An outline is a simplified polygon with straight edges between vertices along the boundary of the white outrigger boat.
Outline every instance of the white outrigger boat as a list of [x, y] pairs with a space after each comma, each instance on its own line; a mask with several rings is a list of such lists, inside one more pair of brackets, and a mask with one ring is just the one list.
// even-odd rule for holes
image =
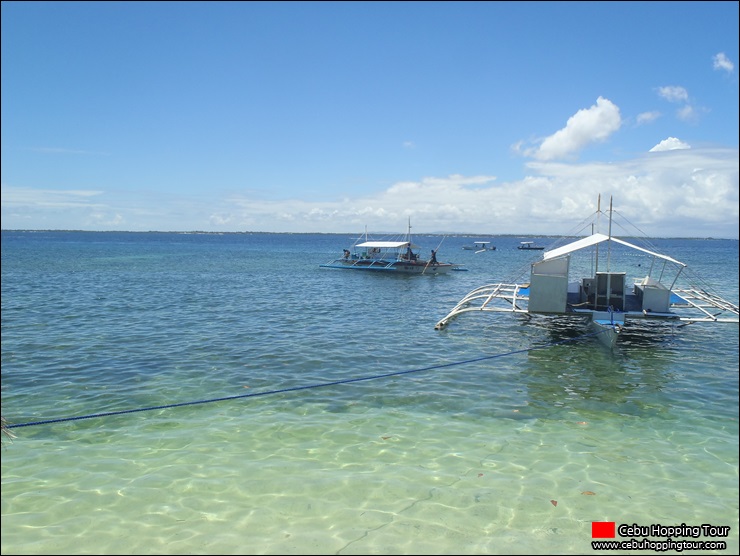
[[[600, 341], [612, 349], [629, 319], [673, 322], [682, 325], [697, 323], [739, 323], [738, 305], [709, 292], [697, 285], [679, 286], [678, 280], [687, 265], [671, 257], [612, 236], [612, 208], [610, 200], [608, 234], [593, 232], [601, 213], [599, 206], [595, 214], [596, 223], [591, 222], [591, 235], [545, 251], [541, 260], [532, 264], [528, 283], [501, 283], [485, 285], [470, 292], [443, 318], [434, 327], [438, 330], [444, 329], [456, 316], [470, 312], [505, 312], [518, 314], [581, 317], [592, 325]], [[581, 259], [576, 259], [575, 254], [587, 249], [590, 254], [590, 274], [585, 274], [587, 267]], [[644, 265], [634, 260], [635, 251], [649, 258], [651, 263]], [[572, 282], [569, 276], [573, 268], [587, 276]], [[626, 271], [612, 271], [616, 262], [637, 275], [628, 277]]]
[[477, 253], [488, 251], [496, 251], [496, 246], [491, 244], [491, 242], [487, 241], [474, 241], [472, 245], [466, 245], [461, 248], [467, 250], [473, 250]]
[[436, 258], [436, 250], [431, 250], [431, 256], [426, 260], [416, 251], [421, 247], [413, 243], [411, 236], [411, 226], [409, 221], [408, 231], [403, 239], [392, 241], [380, 241], [368, 239], [367, 232], [349, 249], [344, 249], [343, 256], [320, 265], [324, 268], [347, 269], [417, 275], [435, 275], [444, 274], [454, 270], [467, 270], [460, 265], [447, 262], [439, 262]]
[[520, 250], [545, 250], [544, 246], [537, 245], [532, 241], [523, 241], [519, 243], [521, 244], [517, 247]]

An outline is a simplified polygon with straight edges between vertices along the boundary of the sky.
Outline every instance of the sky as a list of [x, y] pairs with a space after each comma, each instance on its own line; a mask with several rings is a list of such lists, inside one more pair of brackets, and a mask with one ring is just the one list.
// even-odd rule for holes
[[738, 98], [738, 2], [95, 2], [19, 2], [1, 2], [1, 216], [3, 229], [245, 232], [404, 233], [410, 220], [414, 233], [558, 235], [567, 231], [613, 197], [613, 208], [649, 236], [739, 238]]

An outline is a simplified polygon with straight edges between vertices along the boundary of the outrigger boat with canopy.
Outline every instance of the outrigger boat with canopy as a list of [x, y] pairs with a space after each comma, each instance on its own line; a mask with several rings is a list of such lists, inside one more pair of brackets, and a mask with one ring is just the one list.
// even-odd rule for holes
[[[545, 251], [541, 260], [531, 264], [528, 283], [499, 283], [482, 286], [470, 292], [443, 318], [434, 327], [439, 331], [461, 314], [472, 312], [506, 312], [514, 314], [582, 317], [596, 330], [598, 338], [611, 349], [629, 320], [638, 319], [673, 322], [682, 325], [697, 323], [739, 323], [738, 304], [726, 300], [698, 285], [680, 286], [679, 277], [686, 281], [685, 264], [652, 248], [641, 247], [612, 235], [613, 212], [610, 199], [608, 235], [595, 231], [600, 214], [600, 198], [595, 215], [596, 223], [591, 220], [591, 235]], [[636, 262], [635, 250], [651, 260], [648, 266]], [[582, 250], [591, 254], [589, 263], [575, 257]], [[578, 270], [584, 277], [572, 282], [569, 275]], [[613, 271], [618, 263], [625, 270]], [[587, 275], [587, 264], [592, 268]]]
[[461, 248], [467, 250], [473, 250], [477, 253], [488, 251], [496, 251], [496, 246], [491, 244], [491, 242], [487, 241], [474, 241], [472, 245], [466, 245]]
[[436, 253], [439, 248], [431, 250], [432, 254], [429, 259], [424, 259], [416, 250], [421, 248], [411, 240], [411, 225], [409, 220], [408, 231], [403, 239], [387, 241], [372, 240], [368, 238], [367, 232], [349, 249], [344, 249], [343, 256], [320, 265], [324, 268], [346, 269], [418, 275], [432, 275], [445, 274], [451, 271], [468, 270], [457, 264], [437, 261]]
[[518, 247], [516, 247], [520, 250], [544, 250], [545, 248], [546, 247], [535, 244], [533, 241], [522, 241]]

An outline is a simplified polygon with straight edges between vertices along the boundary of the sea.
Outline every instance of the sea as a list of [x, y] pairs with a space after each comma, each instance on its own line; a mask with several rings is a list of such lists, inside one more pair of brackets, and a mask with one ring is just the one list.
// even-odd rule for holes
[[[221, 554], [563, 554], [738, 553], [738, 367], [738, 324], [628, 326], [612, 351], [580, 325], [511, 314], [468, 313], [438, 331], [435, 326], [467, 292], [527, 270], [543, 253], [515, 249], [525, 239], [548, 246], [552, 238], [414, 235], [423, 256], [437, 247], [439, 261], [459, 263], [466, 270], [440, 275], [402, 276], [319, 267], [352, 245], [352, 234], [162, 233], [54, 231], [2, 231], [2, 414], [14, 438], [2, 435], [2, 554]], [[654, 246], [689, 265], [717, 294], [738, 304], [738, 240], [655, 238]], [[497, 250], [478, 253], [462, 248], [476, 240], [491, 241]], [[622, 542], [601, 549], [592, 542]]]

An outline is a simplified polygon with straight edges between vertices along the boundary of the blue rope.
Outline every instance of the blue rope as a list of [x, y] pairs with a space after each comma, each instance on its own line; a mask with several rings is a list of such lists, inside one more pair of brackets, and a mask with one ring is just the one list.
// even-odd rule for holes
[[292, 387], [275, 390], [194, 401], [109, 412], [105, 412], [86, 415], [15, 424], [7, 424], [6, 428], [10, 429], [31, 426], [75, 421], [103, 417], [107, 417], [149, 411], [189, 406], [277, 394], [305, 390], [378, 379], [450, 367], [524, 353], [579, 340], [604, 333], [601, 331], [573, 338], [538, 346], [478, 358], [414, 369], [364, 377], [346, 379], [323, 383]]

